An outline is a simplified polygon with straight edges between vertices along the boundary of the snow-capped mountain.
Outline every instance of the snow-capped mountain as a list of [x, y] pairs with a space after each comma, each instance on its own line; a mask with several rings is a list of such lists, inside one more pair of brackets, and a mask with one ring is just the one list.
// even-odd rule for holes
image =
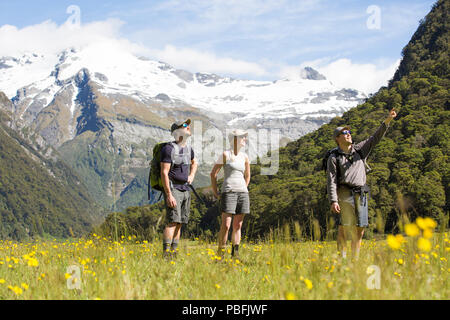
[[[193, 73], [175, 68], [165, 63], [137, 56], [127, 50], [110, 43], [101, 43], [80, 49], [69, 49], [58, 54], [30, 53], [0, 58], [0, 89], [13, 101], [12, 110], [14, 126], [27, 132], [38, 144], [54, 146], [70, 164], [79, 170], [92, 190], [104, 190], [105, 194], [98, 196], [107, 202], [107, 196], [114, 203], [132, 189], [143, 187], [153, 144], [170, 139], [168, 128], [175, 119], [191, 118], [202, 122], [203, 129], [213, 127], [223, 131], [229, 127], [279, 129], [284, 142], [298, 138], [360, 103], [366, 95], [352, 89], [338, 88], [312, 68], [304, 68], [297, 78], [272, 81], [239, 80], [208, 73]], [[107, 169], [118, 159], [109, 157], [116, 154], [123, 160], [119, 168]], [[142, 199], [132, 199], [126, 203], [142, 204]], [[207, 184], [207, 174], [202, 181]], [[104, 172], [112, 174], [105, 178]], [[105, 153], [94, 153], [94, 149]]]
[[80, 51], [68, 50], [58, 55], [26, 54], [19, 57], [0, 58], [0, 88], [21, 107], [18, 110], [20, 117], [31, 121], [41, 108], [48, 106], [56, 95], [71, 86], [74, 91], [70, 105], [66, 105], [72, 116], [76, 109], [76, 81], [72, 81], [81, 70], [88, 70], [91, 80], [98, 85], [98, 93], [106, 97], [113, 97], [117, 95], [127, 96], [139, 103], [147, 104], [151, 100], [168, 107], [181, 104], [190, 106], [206, 113], [211, 112], [230, 115], [227, 125], [231, 126], [236, 122], [245, 121], [255, 123], [259, 120], [295, 118], [305, 120], [330, 119], [357, 105], [365, 96], [355, 90], [338, 88], [312, 68], [305, 68], [297, 79], [287, 79], [270, 82], [265, 81], [240, 80], [203, 73], [192, 73], [188, 71], [176, 69], [167, 64], [136, 56], [129, 52], [111, 44], [98, 44], [86, 48]]

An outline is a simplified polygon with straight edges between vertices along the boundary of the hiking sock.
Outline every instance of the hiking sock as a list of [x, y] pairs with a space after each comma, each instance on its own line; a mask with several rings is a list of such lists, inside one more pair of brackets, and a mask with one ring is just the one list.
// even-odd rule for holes
[[238, 256], [239, 244], [235, 244], [237, 245], [232, 245], [232, 249], [231, 253], [232, 257]]
[[171, 250], [170, 250], [173, 256], [176, 257], [177, 255], [177, 250], [179, 242], [179, 240], [173, 240], [171, 246]]
[[171, 244], [172, 241], [169, 239], [163, 239], [163, 256], [166, 257], [168, 256], [170, 250]]

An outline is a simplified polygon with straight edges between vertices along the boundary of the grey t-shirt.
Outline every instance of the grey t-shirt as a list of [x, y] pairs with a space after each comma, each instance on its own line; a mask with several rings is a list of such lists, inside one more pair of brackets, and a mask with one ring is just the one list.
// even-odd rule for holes
[[[379, 142], [382, 138], [389, 127], [384, 122], [377, 130], [374, 135], [363, 141], [357, 144], [352, 146], [350, 153], [347, 154], [338, 147], [339, 161], [334, 153], [329, 157], [327, 165], [327, 190], [330, 203], [338, 202], [337, 189], [339, 185], [345, 185], [351, 188], [354, 187], [363, 187], [366, 183], [366, 170], [364, 162], [372, 150]], [[339, 181], [337, 181], [338, 177], [337, 171], [339, 174]]]

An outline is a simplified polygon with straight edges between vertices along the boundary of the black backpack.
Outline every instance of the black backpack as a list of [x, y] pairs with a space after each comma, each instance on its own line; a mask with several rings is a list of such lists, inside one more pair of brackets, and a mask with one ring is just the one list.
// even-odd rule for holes
[[329, 157], [333, 154], [337, 157], [339, 153], [338, 152], [338, 147], [331, 149], [326, 152], [325, 155], [322, 160], [322, 170], [326, 172], [327, 170], [327, 166]]

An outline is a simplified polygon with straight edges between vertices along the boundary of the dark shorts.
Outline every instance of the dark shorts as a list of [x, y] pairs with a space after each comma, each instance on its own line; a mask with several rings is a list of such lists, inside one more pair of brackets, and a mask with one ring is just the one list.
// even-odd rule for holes
[[172, 189], [172, 193], [175, 199], [177, 204], [175, 208], [170, 208], [167, 203], [167, 197], [164, 192], [164, 198], [166, 210], [166, 221], [169, 223], [178, 223], [187, 224], [189, 220], [190, 213], [190, 209], [191, 197], [189, 191], [181, 191], [176, 189]]
[[338, 202], [341, 210], [339, 214], [335, 214], [337, 221], [337, 225], [348, 226], [368, 227], [368, 193], [361, 192], [359, 193], [354, 193], [351, 189], [346, 187], [340, 186], [338, 189]]
[[221, 208], [221, 212], [231, 214], [250, 214], [250, 205], [249, 196], [248, 192], [227, 192], [221, 194], [221, 202], [220, 200]]

